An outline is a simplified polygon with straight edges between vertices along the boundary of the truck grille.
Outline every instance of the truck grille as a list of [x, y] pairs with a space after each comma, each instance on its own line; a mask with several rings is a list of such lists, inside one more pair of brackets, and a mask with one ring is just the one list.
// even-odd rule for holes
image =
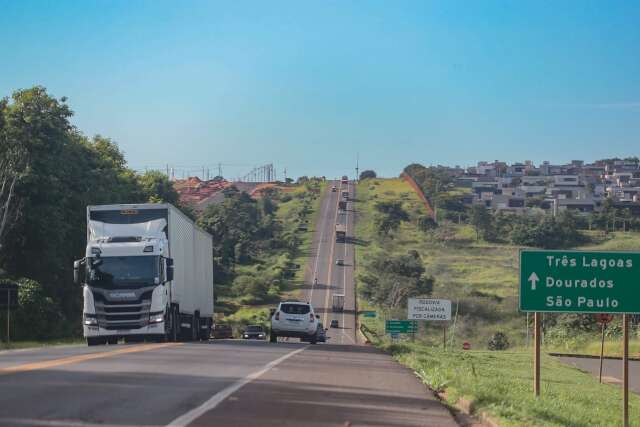
[[94, 300], [98, 325], [103, 328], [110, 330], [129, 329], [134, 329], [143, 327], [148, 325], [152, 291], [142, 293], [138, 300], [120, 301], [110, 301], [104, 297], [101, 293], [94, 292]]

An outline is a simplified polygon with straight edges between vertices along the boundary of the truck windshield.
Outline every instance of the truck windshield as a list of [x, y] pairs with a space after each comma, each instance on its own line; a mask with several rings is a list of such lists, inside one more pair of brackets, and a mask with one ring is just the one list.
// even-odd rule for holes
[[158, 276], [158, 256], [124, 256], [122, 257], [102, 257], [97, 259], [93, 258], [89, 261], [88, 281], [91, 286], [103, 288], [114, 288], [133, 287], [156, 284], [155, 280]]

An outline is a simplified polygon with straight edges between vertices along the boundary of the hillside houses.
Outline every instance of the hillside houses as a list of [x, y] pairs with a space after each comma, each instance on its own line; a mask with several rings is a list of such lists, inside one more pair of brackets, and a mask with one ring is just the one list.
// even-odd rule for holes
[[626, 160], [608, 160], [586, 164], [580, 160], [575, 160], [567, 164], [556, 165], [546, 161], [536, 166], [532, 161], [510, 164], [496, 160], [492, 162], [478, 162], [476, 166], [464, 169], [458, 167], [446, 169], [453, 180], [455, 186], [469, 189], [462, 201], [467, 204], [482, 204], [495, 211], [503, 210], [517, 212], [523, 212], [534, 207], [554, 211], [571, 210], [579, 213], [600, 212], [606, 198], [611, 198], [615, 208], [630, 209], [634, 215], [640, 215], [640, 163], [635, 158]]

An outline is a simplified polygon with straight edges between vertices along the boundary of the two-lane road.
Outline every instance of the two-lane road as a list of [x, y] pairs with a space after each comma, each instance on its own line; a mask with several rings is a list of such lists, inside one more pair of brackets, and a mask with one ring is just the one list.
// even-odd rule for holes
[[[325, 327], [329, 327], [331, 320], [338, 320], [339, 328], [329, 328], [328, 334], [330, 343], [337, 344], [357, 344], [356, 316], [355, 312], [356, 304], [355, 298], [353, 232], [354, 228], [354, 217], [353, 204], [355, 187], [352, 183], [342, 184], [338, 181], [329, 181], [320, 208], [320, 218], [318, 219], [311, 247], [312, 256], [305, 274], [305, 282], [308, 289], [307, 298], [320, 315]], [[332, 311], [332, 298], [334, 294], [345, 294], [344, 311], [340, 313]], [[335, 230], [336, 224], [345, 225], [347, 237], [344, 241], [336, 241]], [[341, 195], [343, 191], [347, 191], [349, 195], [347, 199], [347, 210], [338, 210], [338, 201], [345, 200]], [[339, 259], [343, 261], [343, 265], [336, 265]], [[337, 187], [335, 193], [331, 190], [333, 186]]]

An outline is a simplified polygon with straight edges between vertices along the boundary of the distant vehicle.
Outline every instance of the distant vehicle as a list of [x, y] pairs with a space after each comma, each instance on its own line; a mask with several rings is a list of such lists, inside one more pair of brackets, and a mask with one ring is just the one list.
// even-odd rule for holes
[[349, 196], [349, 192], [347, 190], [343, 190], [341, 193], [341, 196], [346, 200], [347, 200]]
[[348, 184], [348, 178], [345, 174], [345, 176], [342, 176], [341, 183], [344, 184]]
[[332, 186], [331, 191], [333, 192], [337, 192], [337, 188], [336, 186]]
[[344, 294], [333, 294], [332, 297], [332, 311], [335, 312], [342, 312], [344, 309]]
[[213, 338], [216, 339], [228, 339], [233, 338], [233, 331], [230, 325], [224, 324], [216, 324], [213, 328]]
[[82, 317], [83, 333], [88, 345], [116, 344], [121, 337], [126, 342], [143, 341], [209, 340], [213, 313], [213, 237], [196, 226], [192, 220], [171, 204], [145, 203], [88, 206], [86, 211], [87, 227], [87, 242], [85, 257], [74, 262], [74, 282], [81, 284], [84, 302]]
[[336, 261], [336, 265], [340, 266], [344, 266], [344, 260], [342, 259], [337, 259]]
[[333, 319], [332, 321], [331, 319], [330, 327], [333, 328], [337, 328], [339, 327], [339, 323], [337, 319]]
[[277, 342], [277, 337], [292, 337], [299, 338], [303, 341], [308, 341], [312, 344], [317, 344], [318, 319], [320, 318], [315, 313], [312, 305], [307, 302], [293, 301], [285, 301], [280, 303], [274, 314], [271, 318], [271, 325], [270, 342]]
[[338, 203], [338, 209], [342, 211], [346, 211], [347, 207], [347, 201], [343, 200], [340, 200]]
[[342, 224], [336, 224], [335, 229], [336, 241], [338, 242], [342, 242], [346, 240], [346, 226]]
[[242, 334], [242, 339], [251, 339], [266, 340], [266, 332], [263, 327], [264, 326], [258, 325], [249, 325]]

